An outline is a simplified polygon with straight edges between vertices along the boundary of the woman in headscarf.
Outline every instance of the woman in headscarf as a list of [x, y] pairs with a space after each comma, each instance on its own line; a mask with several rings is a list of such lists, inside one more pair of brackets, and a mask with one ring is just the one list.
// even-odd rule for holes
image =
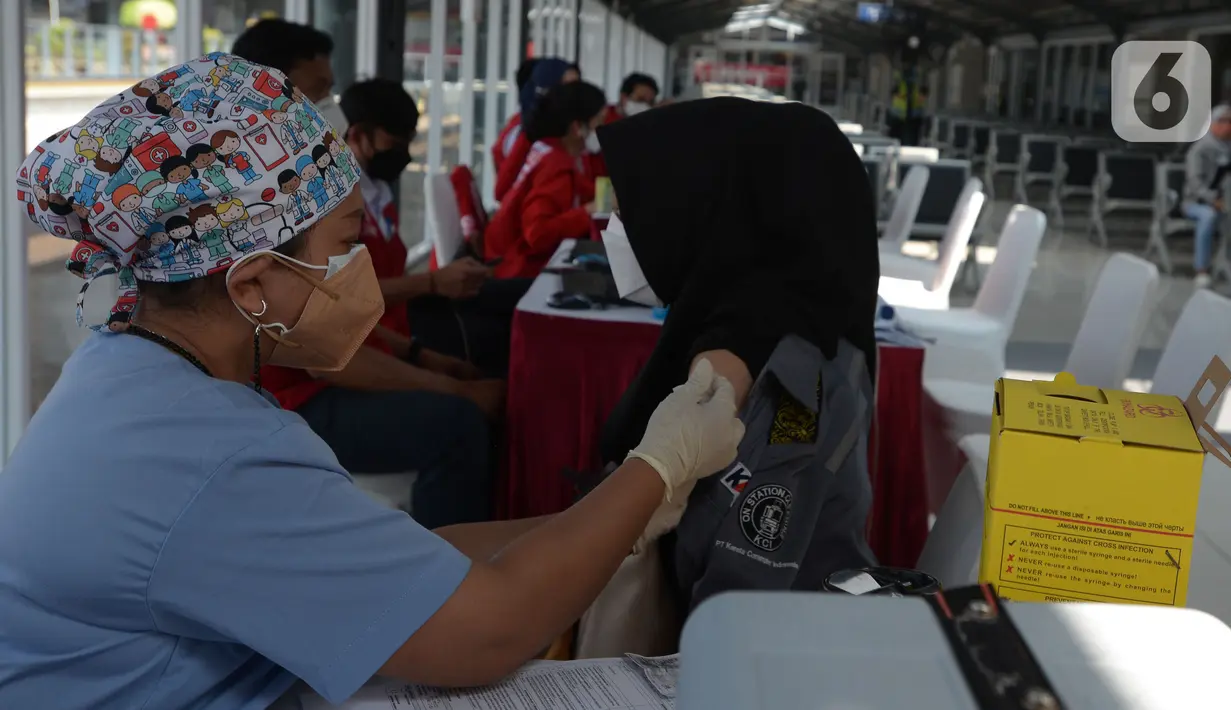
[[[512, 146], [518, 134], [522, 120], [522, 112], [520, 111], [512, 114], [498, 135], [497, 139], [491, 149], [494, 167], [498, 172], [503, 164], [506, 153]], [[516, 74], [516, 82], [519, 99], [522, 92], [529, 83], [535, 66], [539, 60], [535, 58], [528, 58], [519, 65]]]
[[558, 86], [545, 95], [524, 129], [524, 134], [533, 144], [521, 173], [488, 227], [484, 240], [485, 258], [501, 260], [494, 271], [499, 278], [536, 277], [564, 239], [584, 237], [589, 234], [591, 216], [595, 209], [593, 185], [586, 173], [583, 156], [588, 139], [592, 137], [605, 109], [605, 98], [601, 89], [586, 82], [576, 82]]
[[518, 177], [530, 151], [533, 140], [529, 140], [524, 132], [540, 103], [550, 90], [559, 85], [581, 81], [580, 69], [574, 64], [560, 58], [544, 58], [536, 61], [528, 82], [520, 88], [520, 126], [501, 136], [500, 143], [504, 158], [499, 166], [494, 189], [495, 200], [502, 202]]
[[850, 143], [826, 114], [802, 104], [775, 104], [720, 97], [665, 107], [598, 128], [619, 209], [603, 238], [621, 296], [670, 307], [657, 348], [605, 425], [602, 449], [606, 461], [620, 461], [644, 430], [657, 400], [702, 357], [733, 381], [747, 432], [736, 465], [698, 484], [684, 510], [661, 511], [646, 536], [654, 538], [683, 517], [671, 555], [682, 599], [688, 606], [724, 589], [815, 589], [830, 571], [871, 561], [862, 533], [870, 496], [865, 457], [875, 359], [874, 323], [879, 269], [874, 203], [863, 167]]
[[[210, 184], [197, 204], [177, 205], [163, 219], [182, 218], [196, 208], [238, 199], [250, 214], [251, 235], [209, 247], [190, 239], [167, 243], [161, 223], [140, 235], [128, 220], [141, 203], [127, 200], [61, 215], [39, 205], [34, 212], [75, 240], [70, 269], [89, 280], [118, 271], [124, 291], [109, 328], [91, 336], [70, 358], [0, 476], [0, 708], [84, 710], [266, 708], [302, 679], [328, 700], [339, 704], [376, 674], [430, 685], [479, 685], [494, 682], [548, 646], [596, 598], [665, 496], [704, 471], [719, 469], [732, 459], [741, 433], [730, 385], [707, 367], [666, 398], [627, 462], [585, 501], [551, 519], [454, 526], [428, 532], [403, 512], [383, 508], [355, 487], [326, 444], [295, 414], [281, 410], [252, 380], [265, 363], [324, 372], [343, 369], [381, 316], [383, 302], [369, 254], [356, 244], [363, 211], [354, 156], [344, 147], [336, 155], [352, 176], [298, 225], [289, 220], [293, 188], [278, 192], [278, 169], [251, 181], [233, 180], [227, 195]], [[167, 156], [186, 152], [200, 131], [236, 133], [262, 164], [296, 163], [270, 136], [277, 126], [245, 103], [258, 86], [287, 81], [279, 71], [260, 67], [221, 91], [204, 83], [217, 57], [209, 55], [162, 75], [167, 92], [212, 91], [210, 102], [185, 107], [179, 118], [139, 111], [126, 117]], [[119, 129], [113, 106], [134, 104], [131, 88], [88, 113], [81, 125], [106, 139]], [[53, 137], [26, 159], [16, 179], [26, 183], [55, 142]], [[291, 98], [325, 133], [333, 130], [306, 99]]]

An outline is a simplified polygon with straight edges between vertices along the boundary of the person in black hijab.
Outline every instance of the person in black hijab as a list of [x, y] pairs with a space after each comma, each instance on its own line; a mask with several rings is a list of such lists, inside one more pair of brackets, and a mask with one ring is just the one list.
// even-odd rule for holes
[[826, 114], [802, 104], [774, 104], [724, 98], [681, 103], [598, 128], [619, 209], [603, 238], [621, 296], [643, 303], [661, 303], [670, 307], [656, 350], [606, 422], [601, 447], [605, 462], [619, 463], [640, 438], [657, 401], [667, 394], [701, 353], [734, 384], [746, 433], [736, 463], [662, 503], [634, 550], [643, 550], [665, 533], [663, 558], [681, 610], [693, 608], [711, 595], [730, 590], [817, 590], [833, 571], [875, 564], [864, 535], [871, 494], [867, 465], [875, 350], [874, 327], [879, 271], [874, 199], [863, 165], [850, 143]]
[[860, 158], [828, 114], [801, 104], [777, 104], [717, 97], [669, 106], [597, 128], [623, 225], [649, 286], [670, 310], [654, 354], [610, 416], [604, 429], [601, 449], [605, 461], [619, 462], [640, 437], [656, 403], [685, 377], [696, 354], [725, 349], [741, 359], [755, 379], [784, 335], [794, 334], [817, 346], [828, 357], [834, 357], [839, 339], [846, 339], [865, 354], [868, 372], [876, 372], [874, 326], [879, 270], [874, 198]]

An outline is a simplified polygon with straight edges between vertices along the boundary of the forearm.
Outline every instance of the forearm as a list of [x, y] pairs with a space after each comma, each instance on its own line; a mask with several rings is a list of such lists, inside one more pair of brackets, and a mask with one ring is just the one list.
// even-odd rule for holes
[[345, 369], [338, 372], [328, 372], [314, 373], [320, 378], [333, 385], [354, 389], [371, 391], [408, 390], [421, 390], [456, 394], [458, 382], [452, 378], [417, 367], [371, 347], [361, 346]]
[[378, 324], [374, 329], [372, 334], [383, 340], [385, 344], [389, 346], [393, 356], [401, 360], [407, 360], [409, 356], [411, 345], [411, 339], [397, 332]]
[[541, 253], [553, 253], [564, 239], [581, 237], [589, 230], [590, 217], [585, 208], [577, 207], [545, 219], [523, 222], [523, 231], [527, 244], [535, 251]]
[[475, 561], [489, 561], [521, 536], [551, 520], [553, 516], [540, 516], [515, 520], [460, 524], [438, 528], [432, 531]]
[[581, 501], [520, 537], [500, 553], [492, 562], [493, 570], [501, 580], [506, 602], [503, 610], [491, 618], [493, 647], [520, 663], [530, 659], [579, 618], [610, 581], [664, 498], [664, 482], [657, 472], [642, 460], [630, 459]]
[[429, 294], [433, 292], [432, 273], [418, 273], [416, 274], [406, 274], [400, 277], [381, 279], [380, 284], [382, 294], [386, 302], [392, 304], [402, 303]]

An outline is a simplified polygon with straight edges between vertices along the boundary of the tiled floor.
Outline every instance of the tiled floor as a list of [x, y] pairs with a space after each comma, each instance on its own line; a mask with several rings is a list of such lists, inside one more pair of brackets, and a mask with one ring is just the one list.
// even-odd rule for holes
[[[1084, 314], [1084, 307], [1104, 263], [1113, 251], [1141, 254], [1145, 247], [1148, 223], [1144, 215], [1110, 220], [1108, 224], [1110, 250], [1097, 246], [1086, 238], [1086, 204], [1074, 202], [1067, 210], [1064, 232], [1048, 229], [1030, 279], [1029, 286], [1007, 353], [1009, 370], [1051, 374], [1061, 369]], [[1134, 379], [1147, 380], [1151, 377], [1161, 351], [1179, 314], [1193, 291], [1191, 276], [1192, 240], [1179, 237], [1169, 242], [1176, 267], [1174, 275], [1162, 274], [1158, 298], [1144, 333], [1140, 349], [1130, 376]], [[983, 226], [985, 235], [979, 257], [981, 271], [985, 271], [994, 255], [994, 243], [1012, 203], [996, 201]], [[954, 299], [954, 305], [970, 305], [976, 292], [966, 284]], [[1226, 283], [1219, 286], [1223, 293], [1231, 293]]]

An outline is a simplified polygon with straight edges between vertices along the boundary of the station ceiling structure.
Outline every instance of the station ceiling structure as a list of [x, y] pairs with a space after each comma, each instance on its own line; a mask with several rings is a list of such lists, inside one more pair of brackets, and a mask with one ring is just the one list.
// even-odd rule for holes
[[[772, 4], [777, 15], [804, 27], [831, 48], [863, 52], [899, 45], [912, 35], [923, 37], [928, 44], [948, 44], [967, 34], [987, 43], [997, 37], [1022, 33], [1040, 38], [1053, 31], [1082, 26], [1105, 26], [1113, 36], [1121, 36], [1132, 23], [1175, 16], [1228, 9], [1228, 0], [1032, 0], [1026, 4], [1018, 0], [899, 0], [886, 10], [888, 17], [880, 23], [859, 22], [857, 0], [780, 0]], [[621, 0], [620, 14], [633, 17], [639, 25], [666, 43], [693, 33], [722, 29], [735, 12], [764, 0]]]

